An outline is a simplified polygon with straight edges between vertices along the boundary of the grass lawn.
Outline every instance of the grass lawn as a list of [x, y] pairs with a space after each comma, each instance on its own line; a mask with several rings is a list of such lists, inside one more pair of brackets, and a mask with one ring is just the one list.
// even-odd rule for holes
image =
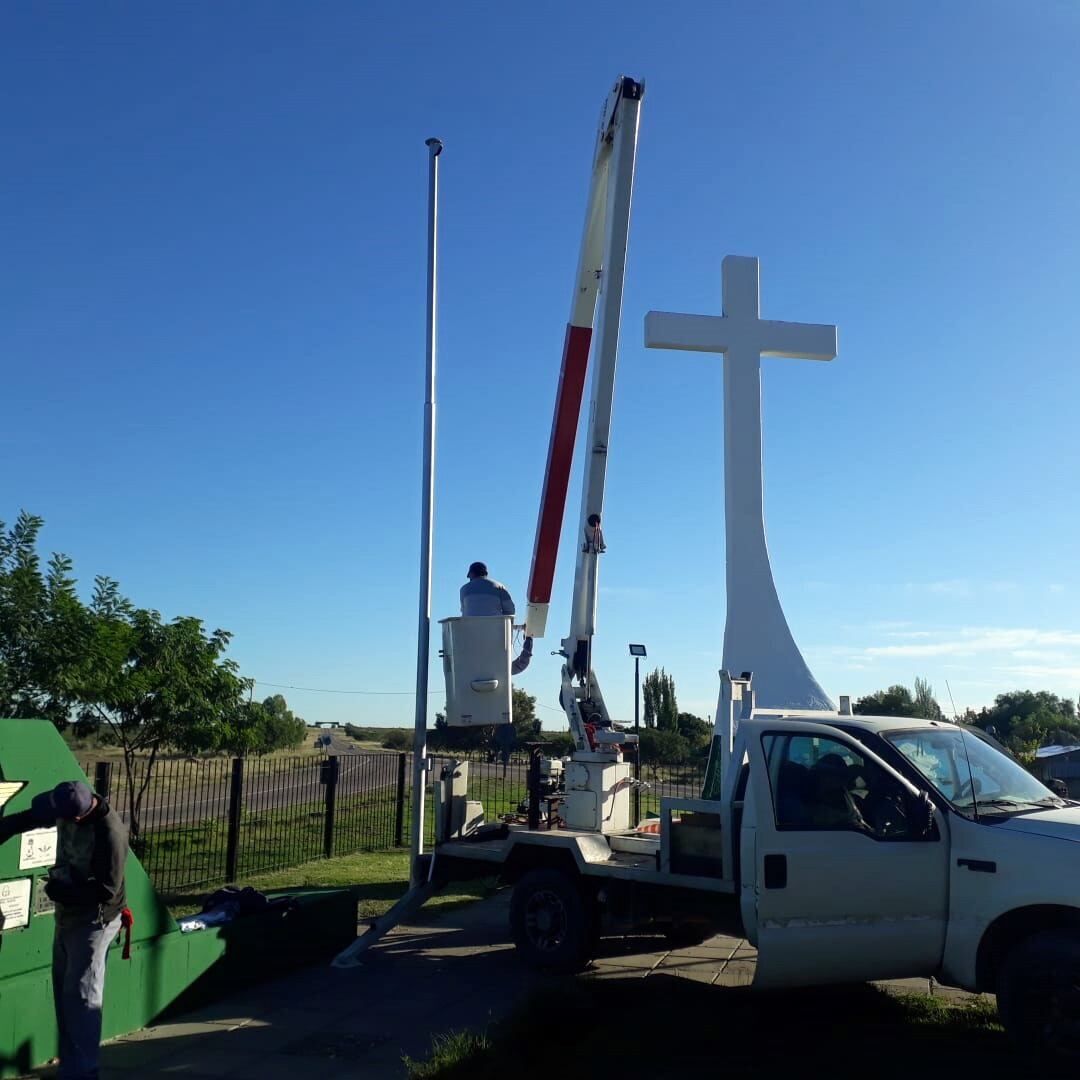
[[410, 1077], [444, 1080], [547, 1080], [563, 1066], [573, 1076], [696, 1077], [700, 1076], [921, 1078], [1016, 1078], [1034, 1075], [1013, 1053], [996, 1021], [992, 1003], [951, 1006], [940, 999], [913, 995], [896, 996], [870, 986], [778, 992], [713, 987], [672, 976], [600, 980], [584, 977], [552, 983], [506, 1021], [480, 1032], [456, 1031], [437, 1035], [429, 1059], [407, 1062]]
[[[287, 869], [245, 877], [236, 884], [249, 885], [262, 891], [295, 889], [351, 887], [357, 895], [359, 916], [363, 919], [376, 917], [388, 910], [407, 889], [408, 869], [408, 851], [396, 850], [389, 852], [366, 852], [333, 859], [320, 859]], [[479, 881], [455, 883], [426, 903], [425, 910], [447, 909], [491, 894], [491, 884]], [[175, 917], [190, 914], [199, 910], [207, 891], [194, 894], [180, 894], [166, 898]]]

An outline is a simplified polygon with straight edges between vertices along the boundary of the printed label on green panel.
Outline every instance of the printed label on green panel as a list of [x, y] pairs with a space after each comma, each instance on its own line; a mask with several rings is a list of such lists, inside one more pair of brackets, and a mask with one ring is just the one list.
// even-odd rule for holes
[[45, 875], [38, 875], [34, 880], [34, 891], [33, 912], [34, 916], [55, 914], [55, 904], [46, 894], [45, 889], [48, 879]]
[[28, 831], [21, 835], [19, 869], [29, 869], [53, 866], [56, 860], [58, 839], [57, 827], [53, 827]]
[[0, 932], [23, 928], [29, 924], [30, 910], [31, 879], [27, 877], [0, 882]]

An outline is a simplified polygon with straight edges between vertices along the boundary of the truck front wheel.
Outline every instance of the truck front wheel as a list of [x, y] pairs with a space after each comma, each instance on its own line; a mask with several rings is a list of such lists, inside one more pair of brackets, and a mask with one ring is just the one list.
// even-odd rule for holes
[[597, 919], [595, 903], [583, 893], [576, 881], [561, 871], [548, 868], [538, 868], [527, 873], [515, 885], [511, 900], [510, 917], [512, 935], [522, 961], [531, 968], [554, 973], [570, 973], [580, 970], [587, 965], [595, 948]]
[[1015, 946], [1006, 958], [999, 977], [997, 997], [999, 1016], [1018, 1049], [1047, 1061], [1080, 1063], [1080, 932], [1062, 930], [1039, 933]]

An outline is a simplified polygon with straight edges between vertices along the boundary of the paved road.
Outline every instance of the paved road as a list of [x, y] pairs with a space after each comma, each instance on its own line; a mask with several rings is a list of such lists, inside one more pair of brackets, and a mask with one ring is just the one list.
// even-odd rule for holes
[[[144, 801], [141, 818], [143, 828], [149, 830], [214, 818], [225, 819], [229, 805], [229, 763], [214, 761], [190, 766], [190, 783], [159, 794], [151, 789]], [[243, 796], [245, 811], [260, 812], [291, 806], [318, 803], [324, 798], [325, 790], [319, 779], [322, 757], [313, 757], [291, 760], [287, 766], [279, 766], [271, 759], [265, 762], [253, 759], [252, 766], [246, 771]], [[365, 752], [347, 744], [331, 746], [330, 751], [340, 757], [338, 799], [360, 794], [371, 795], [397, 789], [397, 754]], [[127, 821], [126, 787], [114, 786], [112, 802], [123, 820]]]

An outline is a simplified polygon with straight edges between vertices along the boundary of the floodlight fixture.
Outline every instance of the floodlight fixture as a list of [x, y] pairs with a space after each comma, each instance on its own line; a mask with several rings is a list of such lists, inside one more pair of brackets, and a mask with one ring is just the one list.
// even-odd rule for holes
[[631, 656], [640, 657], [645, 657], [647, 654], [645, 645], [641, 644], [629, 644], [629, 652]]

